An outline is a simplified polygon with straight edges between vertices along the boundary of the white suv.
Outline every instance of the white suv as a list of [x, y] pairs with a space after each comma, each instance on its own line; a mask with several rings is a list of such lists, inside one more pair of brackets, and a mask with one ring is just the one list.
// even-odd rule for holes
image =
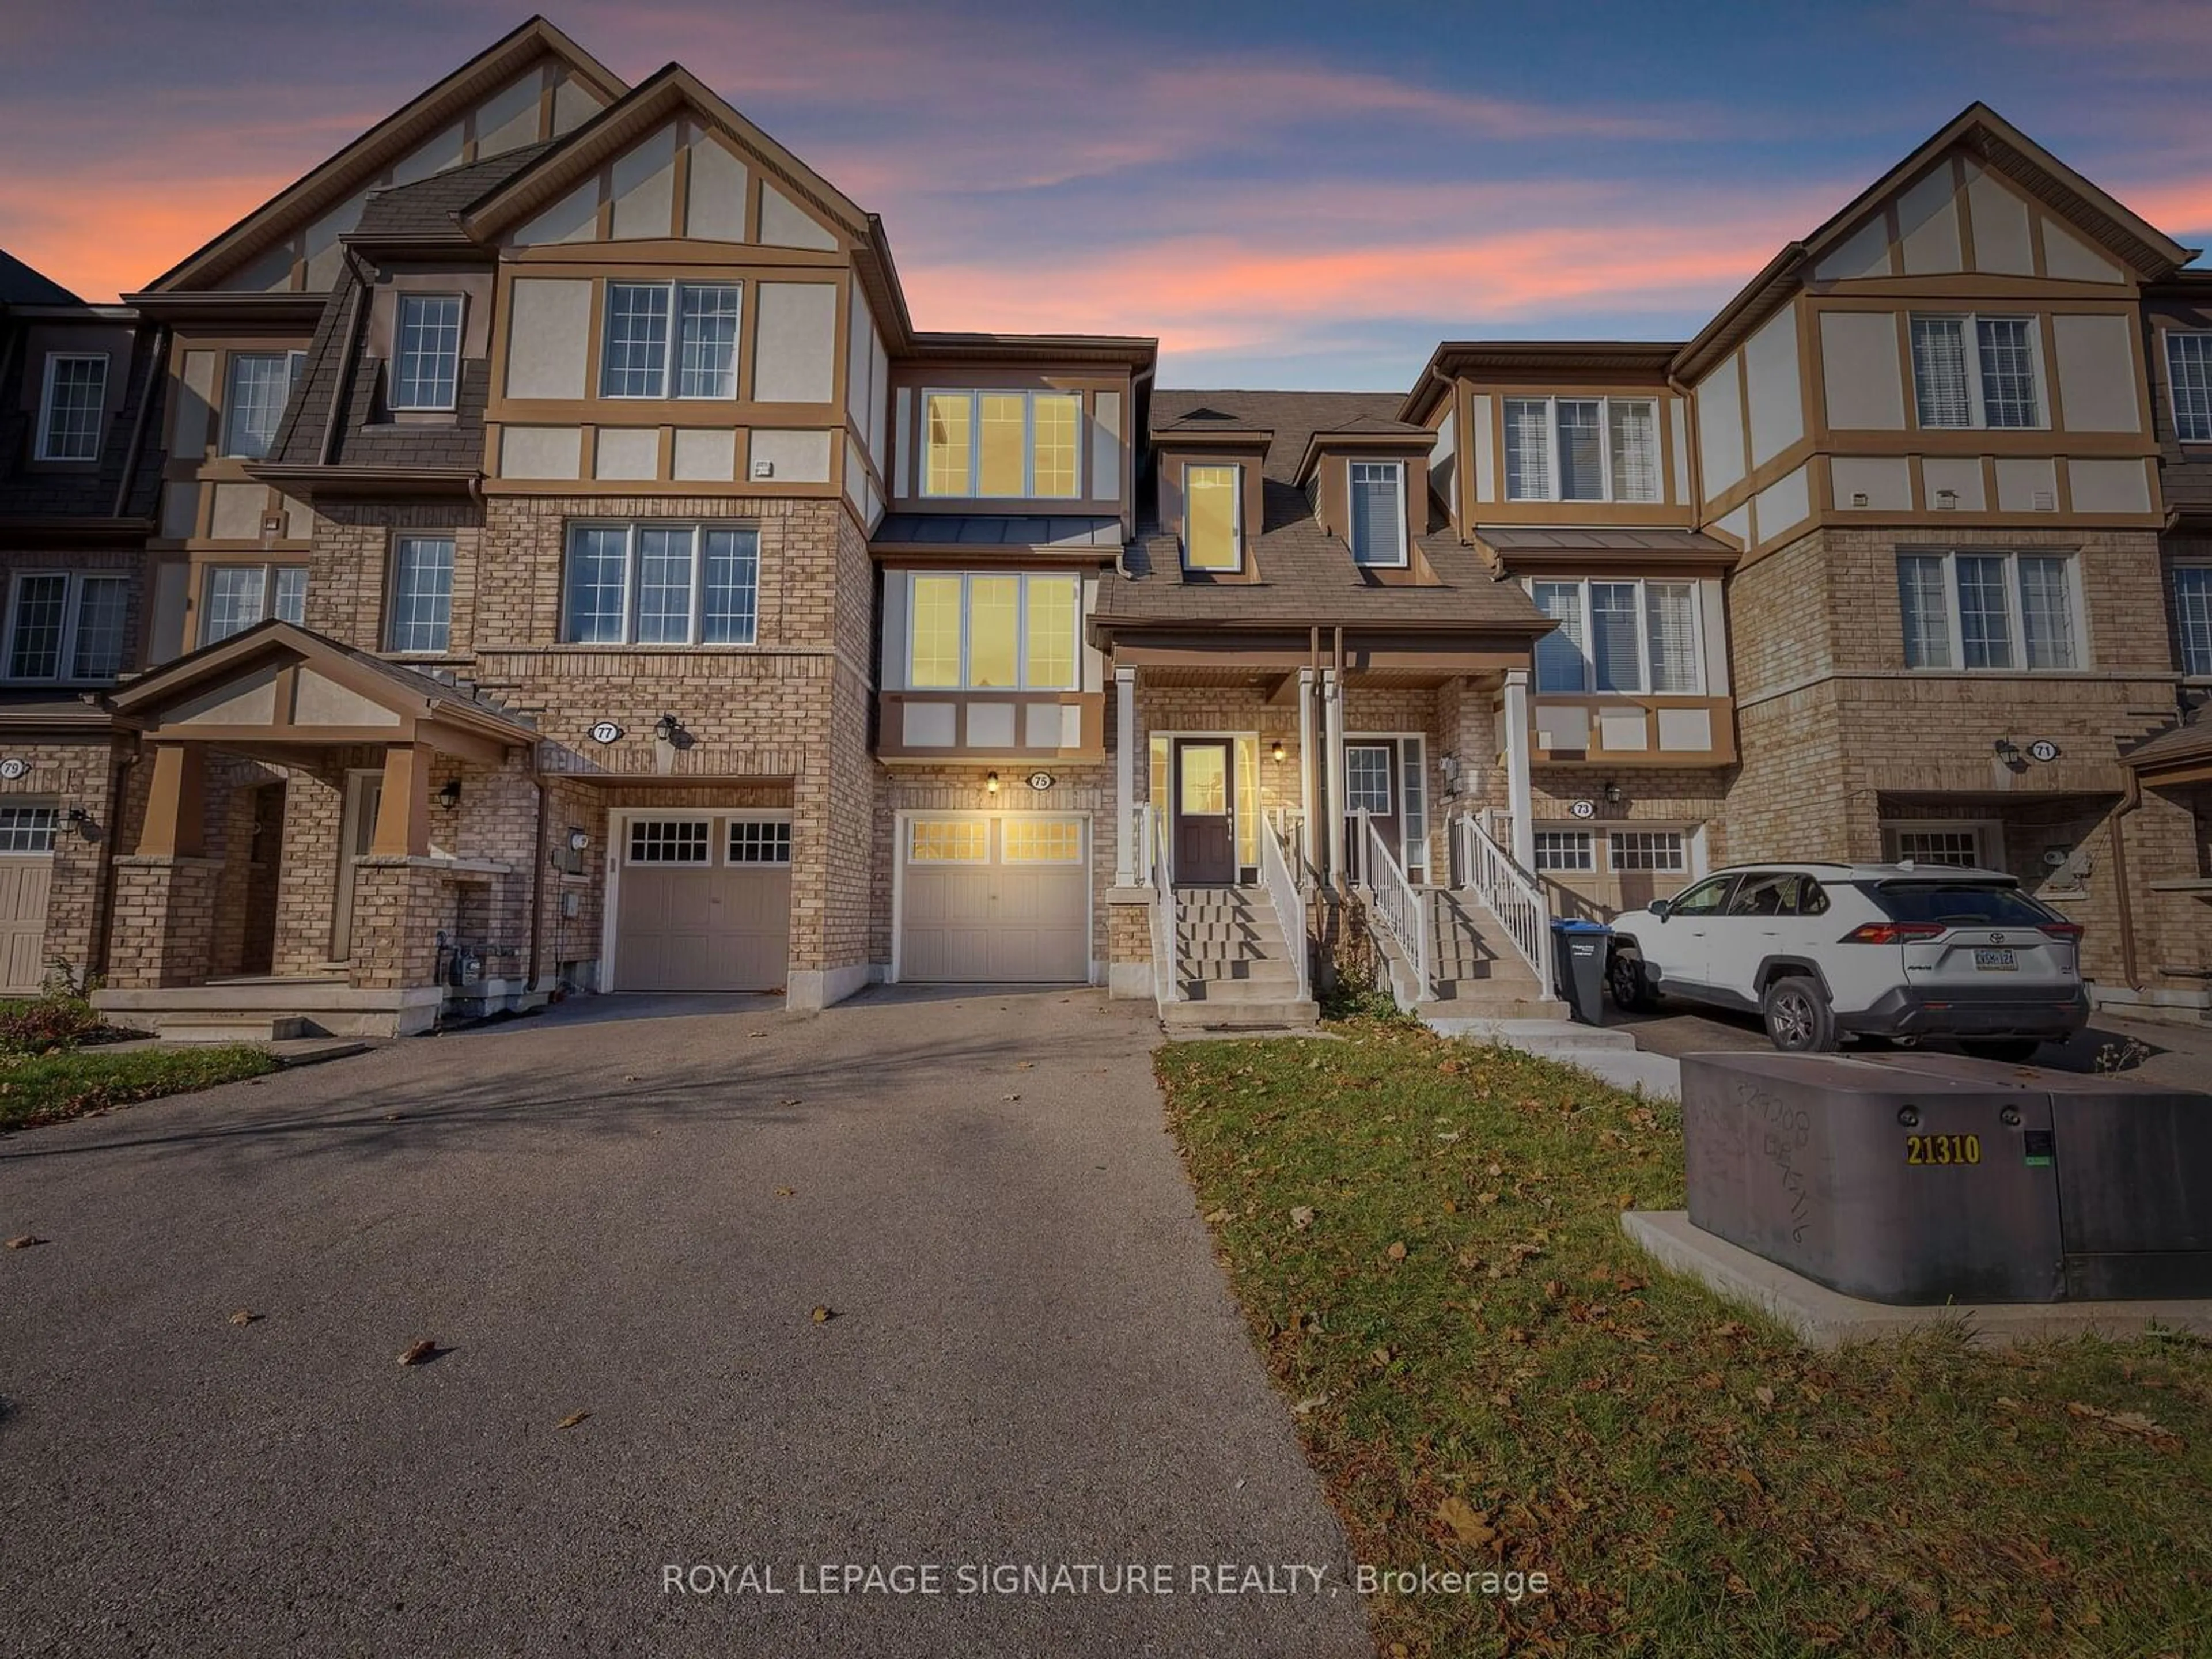
[[1662, 994], [1760, 1013], [1776, 1048], [1829, 1051], [1844, 1034], [1882, 1037], [1944, 1036], [1996, 1060], [2027, 1060], [2042, 1041], [2064, 1039], [2087, 1022], [2088, 1000], [2076, 963], [2081, 930], [2021, 890], [2014, 876], [1986, 870], [1929, 866], [1800, 863], [1735, 866], [1712, 874], [1678, 895], [1615, 918], [1607, 976], [1614, 1003], [1626, 1010], [1648, 1007]]

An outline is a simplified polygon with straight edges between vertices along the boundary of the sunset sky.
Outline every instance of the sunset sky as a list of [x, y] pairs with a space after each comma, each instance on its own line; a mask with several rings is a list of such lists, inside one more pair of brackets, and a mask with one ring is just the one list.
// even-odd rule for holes
[[[1112, 4], [597, 0], [550, 7], [550, 19], [632, 82], [678, 59], [887, 224], [919, 326], [1158, 334], [1164, 385], [1403, 388], [1440, 337], [1683, 336], [1791, 237], [1805, 232], [1978, 96], [2191, 246], [2212, 243], [2212, 5], [2180, 0], [1917, 0], [1867, 4], [1323, 4], [1306, 0], [1121, 0]], [[528, 6], [472, 0], [105, 1], [98, 7], [0, 0], [0, 246], [91, 300], [137, 288], [522, 20]]]

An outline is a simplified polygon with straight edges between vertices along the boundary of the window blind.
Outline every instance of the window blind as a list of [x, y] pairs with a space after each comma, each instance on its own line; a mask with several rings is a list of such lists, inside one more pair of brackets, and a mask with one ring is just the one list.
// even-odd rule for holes
[[1633, 692], [1640, 690], [1637, 588], [1634, 583], [1591, 583], [1590, 587], [1591, 659], [1595, 673], [1595, 687], [1597, 690]]
[[1401, 466], [1396, 463], [1352, 463], [1349, 467], [1351, 544], [1356, 563], [1393, 566], [1404, 562]]
[[2033, 349], [2030, 343], [2031, 319], [2024, 318], [1983, 318], [1977, 319], [1978, 342], [1985, 424], [1995, 428], [2033, 427], [2039, 423]]
[[2004, 588], [2006, 560], [2001, 556], [1960, 556], [1954, 559], [1963, 665], [1969, 668], [2005, 668], [2013, 665], [2009, 621]]
[[1605, 499], [1603, 435], [1601, 427], [1601, 404], [1595, 401], [1561, 400], [1557, 405], [1559, 432], [1559, 499], [1565, 501], [1598, 501]]
[[1607, 404], [1614, 499], [1631, 501], [1657, 501], [1661, 497], [1656, 404], [1648, 402], [1613, 401]]
[[1906, 556], [1898, 560], [1898, 578], [1906, 665], [1914, 668], [1940, 668], [1951, 666], [1942, 559], [1937, 556]]
[[2166, 348], [2174, 416], [2178, 436], [2182, 441], [2212, 442], [2212, 331], [2167, 331]]
[[1694, 694], [1698, 685], [1694, 613], [1695, 591], [1692, 583], [1646, 583], [1647, 645], [1653, 693]]
[[1964, 328], [1961, 318], [1915, 318], [1911, 321], [1911, 345], [1916, 398], [1919, 422], [1923, 428], [1961, 428], [1972, 425], [1972, 407], [1967, 377]]
[[2177, 627], [2180, 640], [2185, 673], [2196, 676], [2212, 676], [2212, 566], [2178, 566], [2173, 577]]
[[1540, 399], [1508, 399], [1504, 404], [1509, 500], [1549, 500], [1552, 496], [1547, 403]]
[[2076, 659], [2067, 560], [2062, 557], [2022, 556], [2018, 562], [2022, 627], [2027, 668], [2033, 669], [2058, 669], [2075, 666]]
[[1577, 582], [1539, 582], [1534, 585], [1534, 599], [1540, 612], [1561, 624], [1556, 630], [1540, 637], [1535, 652], [1536, 679], [1538, 691], [1578, 692], [1586, 690], [1586, 662], [1583, 653], [1581, 587]]

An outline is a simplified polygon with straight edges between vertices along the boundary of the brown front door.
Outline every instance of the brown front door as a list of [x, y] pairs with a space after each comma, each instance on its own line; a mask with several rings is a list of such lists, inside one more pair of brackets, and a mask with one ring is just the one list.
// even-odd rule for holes
[[1179, 884], [1234, 884], [1237, 875], [1234, 815], [1233, 746], [1229, 741], [1184, 739], [1176, 743], [1173, 878]]
[[285, 784], [275, 783], [258, 787], [253, 793], [253, 816], [246, 886], [244, 939], [239, 969], [245, 975], [266, 975], [273, 968], [285, 806]]
[[1345, 748], [1345, 805], [1347, 815], [1346, 839], [1355, 849], [1352, 855], [1352, 867], [1364, 871], [1367, 848], [1359, 841], [1358, 811], [1364, 808], [1387, 851], [1402, 865], [1397, 744], [1394, 742], [1346, 742]]

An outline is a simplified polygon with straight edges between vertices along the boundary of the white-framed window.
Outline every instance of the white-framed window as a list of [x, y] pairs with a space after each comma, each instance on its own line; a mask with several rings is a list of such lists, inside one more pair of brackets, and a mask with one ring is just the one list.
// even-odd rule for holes
[[712, 861], [711, 821], [706, 817], [634, 818], [629, 824], [626, 862], [632, 865], [705, 865]]
[[741, 284], [611, 282], [606, 284], [599, 395], [611, 398], [733, 399], [736, 396], [738, 330], [741, 310]]
[[121, 670], [125, 658], [129, 578], [120, 575], [60, 572], [26, 572], [16, 574], [11, 583], [7, 623], [5, 677], [8, 680], [112, 681]]
[[757, 529], [721, 523], [572, 523], [568, 534], [562, 635], [564, 642], [616, 645], [752, 645], [757, 636], [759, 540]]
[[1960, 551], [1899, 555], [1898, 581], [1905, 662], [1909, 668], [2045, 671], [2079, 668], [2087, 663], [2079, 592], [2071, 555]]
[[305, 353], [296, 350], [268, 352], [233, 352], [229, 357], [226, 374], [222, 453], [228, 458], [264, 459], [272, 447], [286, 406], [304, 364]]
[[52, 353], [46, 356], [34, 455], [41, 461], [76, 462], [99, 460], [109, 360], [106, 354]]
[[455, 542], [451, 535], [401, 535], [393, 541], [392, 593], [386, 649], [394, 653], [441, 653], [449, 649]]
[[1915, 315], [1911, 319], [1911, 355], [1917, 422], [1923, 428], [2035, 428], [2044, 425], [2038, 319], [2026, 316]]
[[1391, 782], [1393, 757], [1389, 744], [1364, 742], [1346, 744], [1344, 750], [1346, 775], [1345, 803], [1347, 812], [1365, 811], [1375, 817], [1389, 817], [1393, 813], [1394, 796]]
[[989, 861], [989, 825], [987, 820], [951, 818], [915, 818], [908, 823], [908, 856], [912, 863], [980, 863]]
[[2212, 562], [2186, 562], [2175, 565], [2172, 571], [2173, 601], [2178, 639], [2185, 674], [2212, 678]]
[[1953, 822], [1919, 823], [1899, 821], [1882, 825], [1887, 853], [1890, 861], [1957, 867], [1994, 867], [1994, 838], [1983, 825]]
[[2178, 439], [2184, 442], [2212, 443], [2212, 331], [2170, 329], [2165, 332], [2169, 386]]
[[305, 565], [226, 564], [206, 565], [202, 587], [199, 635], [201, 646], [212, 644], [251, 627], [271, 615], [296, 625], [303, 625], [307, 574]]
[[1016, 815], [1000, 820], [1002, 861], [1008, 864], [1079, 864], [1083, 859], [1083, 825], [1079, 820], [1066, 818], [1042, 818]]
[[792, 860], [792, 823], [788, 818], [764, 819], [731, 819], [726, 825], [726, 862], [732, 866], [789, 865]]
[[1536, 689], [1539, 692], [1701, 695], [1705, 685], [1701, 610], [1696, 582], [1645, 580], [1537, 580], [1531, 582], [1530, 593], [1540, 611], [1560, 625], [1539, 640], [1536, 649]]
[[54, 805], [0, 805], [0, 854], [46, 854], [53, 851], [58, 815]]
[[461, 295], [402, 294], [398, 299], [394, 353], [392, 375], [391, 407], [396, 410], [450, 410], [455, 407], [465, 301]]
[[970, 389], [926, 391], [923, 396], [923, 492], [926, 495], [973, 499], [994, 498], [1072, 499], [1080, 495], [1082, 394], [1043, 391]]
[[1386, 568], [1405, 567], [1409, 561], [1404, 462], [1347, 462], [1349, 541], [1355, 564]]
[[1610, 868], [1616, 873], [1629, 872], [1680, 874], [1688, 872], [1686, 839], [1680, 830], [1613, 830], [1607, 833], [1607, 855]]
[[1072, 573], [914, 573], [908, 576], [907, 684], [915, 689], [1074, 690], [1080, 683], [1081, 578]]
[[1506, 398], [1504, 408], [1509, 501], [1656, 502], [1662, 499], [1657, 404], [1655, 399], [1599, 398]]
[[1589, 831], [1539, 830], [1534, 834], [1535, 869], [1539, 872], [1592, 872], [1595, 867], [1593, 837]]
[[1182, 562], [1187, 571], [1235, 573], [1243, 568], [1243, 466], [1236, 464], [1190, 464], [1183, 469]]

